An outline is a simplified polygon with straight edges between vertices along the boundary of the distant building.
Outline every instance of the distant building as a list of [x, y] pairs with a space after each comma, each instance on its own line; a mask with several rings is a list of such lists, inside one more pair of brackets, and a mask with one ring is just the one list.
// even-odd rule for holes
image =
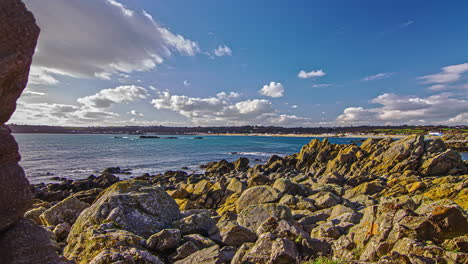
[[433, 136], [443, 136], [443, 133], [438, 131], [430, 131], [428, 134], [428, 135]]

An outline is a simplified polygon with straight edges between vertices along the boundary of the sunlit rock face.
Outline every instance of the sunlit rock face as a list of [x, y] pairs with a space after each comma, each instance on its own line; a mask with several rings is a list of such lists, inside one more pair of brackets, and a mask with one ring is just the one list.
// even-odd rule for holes
[[19, 165], [20, 157], [17, 144], [9, 127], [5, 125], [15, 110], [17, 101], [27, 84], [30, 67], [40, 31], [31, 12], [27, 10], [24, 4], [18, 0], [1, 0], [0, 5], [0, 142], [0, 252], [3, 263], [60, 263], [59, 259], [50, 241], [49, 236], [46, 230], [23, 218], [23, 216], [30, 204], [32, 196], [29, 185], [23, 170]]

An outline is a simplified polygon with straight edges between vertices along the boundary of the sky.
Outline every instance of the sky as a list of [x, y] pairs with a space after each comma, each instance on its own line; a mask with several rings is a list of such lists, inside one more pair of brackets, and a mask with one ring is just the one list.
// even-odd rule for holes
[[159, 125], [178, 126], [213, 126], [268, 125], [292, 127], [379, 125], [468, 125], [468, 0], [439, 1], [311, 0], [284, 1], [280, 0], [193, 1], [185, 0], [23, 0], [34, 14], [41, 31], [30, 74], [28, 86], [19, 101], [17, 110], [9, 123], [39, 125], [87, 126]]

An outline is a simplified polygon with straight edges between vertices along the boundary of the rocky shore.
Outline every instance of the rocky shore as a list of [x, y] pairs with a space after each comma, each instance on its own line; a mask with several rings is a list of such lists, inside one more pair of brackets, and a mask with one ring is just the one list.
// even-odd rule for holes
[[62, 179], [61, 183], [33, 185], [32, 190], [35, 196], [32, 206], [24, 216], [49, 231], [51, 240], [65, 263], [242, 263], [468, 263], [468, 167], [457, 152], [447, 148], [441, 139], [427, 141], [421, 136], [411, 136], [397, 141], [390, 139], [368, 139], [359, 147], [355, 145], [337, 145], [324, 141], [313, 140], [302, 148], [300, 152], [286, 157], [273, 156], [264, 164], [249, 167], [249, 159], [243, 158], [231, 163], [224, 160], [207, 164], [205, 174], [190, 174], [180, 171], [169, 171], [160, 175], [145, 174], [133, 180], [121, 181], [113, 174], [115, 168], [106, 169], [100, 176], [74, 181]]

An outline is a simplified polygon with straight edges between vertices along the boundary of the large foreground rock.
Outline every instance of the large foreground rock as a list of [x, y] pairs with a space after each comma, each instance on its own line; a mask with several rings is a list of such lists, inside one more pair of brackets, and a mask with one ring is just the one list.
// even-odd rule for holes
[[13, 227], [8, 230], [0, 236], [0, 262], [7, 264], [51, 263], [62, 263], [60, 260], [50, 239], [49, 233], [43, 228], [38, 226], [30, 220], [22, 219]]
[[[105, 190], [99, 199], [90, 207], [84, 210], [78, 218], [72, 228], [67, 240], [68, 244], [64, 251], [65, 256], [76, 260], [80, 263], [85, 263], [93, 258], [103, 250], [120, 246], [128, 248], [137, 248], [146, 243], [144, 239], [170, 226], [172, 222], [180, 218], [179, 208], [173, 199], [162, 188], [154, 187], [147, 183], [142, 181], [125, 181], [116, 184]], [[92, 242], [94, 246], [90, 246], [91, 241], [99, 240], [106, 241], [105, 244]], [[121, 245], [116, 241], [128, 241]], [[121, 233], [115, 233], [115, 229], [120, 229]], [[124, 233], [122, 230], [129, 231]]]

